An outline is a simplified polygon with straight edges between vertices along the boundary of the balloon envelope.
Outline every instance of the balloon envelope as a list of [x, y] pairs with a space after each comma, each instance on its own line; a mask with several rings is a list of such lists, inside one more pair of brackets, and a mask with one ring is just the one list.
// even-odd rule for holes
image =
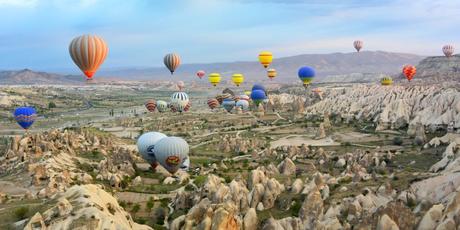
[[261, 52], [258, 57], [259, 58], [259, 62], [265, 67], [263, 68], [266, 68], [271, 64], [273, 60], [273, 56], [271, 52], [265, 51], [263, 52]]
[[405, 76], [408, 80], [409, 81], [411, 81], [415, 75], [416, 73], [416, 67], [411, 65], [407, 65], [403, 67], [403, 71], [402, 71]]
[[175, 92], [171, 97], [171, 105], [175, 110], [179, 112], [183, 112], [185, 107], [187, 106], [189, 102], [189, 98], [187, 94], [184, 92]]
[[443, 52], [446, 57], [450, 57], [454, 54], [454, 50], [455, 50], [453, 46], [451, 45], [445, 45], [442, 49]]
[[13, 114], [16, 121], [23, 129], [28, 129], [33, 124], [37, 117], [36, 110], [32, 107], [19, 107], [15, 109], [14, 114]]
[[383, 77], [381, 80], [381, 85], [388, 86], [388, 85], [392, 85], [393, 83], [393, 81], [391, 77]]
[[179, 55], [174, 53], [169, 53], [171, 54], [167, 54], [164, 58], [164, 64], [168, 69], [171, 73], [172, 74], [173, 74], [175, 70], [179, 67], [181, 63], [181, 59]]
[[69, 45], [69, 52], [71, 57], [74, 62], [81, 70], [86, 76], [88, 80], [92, 79], [95, 73], [102, 64], [106, 58], [108, 53], [108, 47], [104, 40], [98, 36], [90, 35], [85, 35], [74, 38]]
[[298, 72], [298, 76], [302, 81], [304, 85], [305, 86], [309, 85], [312, 81], [315, 76], [315, 71], [313, 68], [306, 66], [302, 67], [301, 67]]
[[238, 86], [244, 82], [244, 76], [241, 74], [233, 74], [232, 76], [232, 80], [235, 85]]
[[221, 77], [219, 73], [211, 73], [208, 77], [209, 82], [214, 86], [217, 86], [218, 82], [219, 84], [221, 80]]
[[168, 103], [167, 102], [162, 100], [158, 100], [157, 103], [157, 107], [158, 111], [162, 113], [163, 112], [167, 111], [168, 107]]
[[220, 104], [218, 100], [213, 98], [211, 99], [209, 99], [207, 103], [210, 109], [213, 109], [219, 107]]
[[155, 155], [156, 159], [165, 169], [174, 174], [180, 167], [185, 161], [188, 157], [189, 151], [189, 146], [187, 142], [183, 139], [179, 137], [165, 137], [158, 141], [155, 145]]
[[277, 76], [277, 71], [275, 69], [272, 68], [268, 69], [267, 74], [267, 75], [270, 79], [271, 80]]
[[246, 100], [238, 100], [240, 101], [236, 102], [236, 107], [240, 107], [243, 111], [247, 111], [249, 108], [249, 102]]
[[235, 105], [235, 101], [233, 99], [227, 98], [223, 100], [222, 105], [225, 109], [228, 113], [229, 112], [233, 109]]
[[254, 84], [252, 88], [252, 91], [257, 90], [261, 90], [265, 92], [266, 92], [266, 90], [264, 86], [260, 84]]
[[165, 134], [157, 132], [149, 132], [143, 134], [138, 138], [137, 143], [138, 150], [143, 159], [147, 161], [147, 162], [151, 164], [155, 164], [156, 162], [155, 153], [154, 148], [156, 143], [163, 138], [167, 137]]
[[258, 89], [252, 91], [251, 96], [252, 102], [253, 100], [255, 104], [258, 105], [263, 102], [263, 100], [267, 99], [266, 98], [266, 95], [264, 91], [260, 90], [256, 90]]
[[205, 71], [201, 70], [197, 71], [196, 75], [201, 79], [201, 78], [205, 76]]
[[363, 41], [357, 40], [353, 42], [353, 44], [354, 48], [358, 51], [356, 52], [360, 52], [361, 48], [362, 50], [363, 45]]
[[145, 104], [145, 106], [149, 112], [154, 112], [156, 108], [156, 101], [152, 99], [148, 100]]

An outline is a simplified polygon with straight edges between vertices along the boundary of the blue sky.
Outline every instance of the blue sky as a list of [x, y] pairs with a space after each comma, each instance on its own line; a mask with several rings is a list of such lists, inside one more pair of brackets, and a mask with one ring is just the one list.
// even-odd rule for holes
[[239, 0], [0, 0], [0, 9], [2, 13], [0, 24], [0, 69], [10, 69], [29, 68], [39, 70], [69, 70], [78, 73], [68, 54], [68, 44], [73, 37], [83, 34], [96, 34], [104, 38], [110, 47], [109, 55], [102, 68], [161, 66], [164, 54], [171, 52], [180, 53], [184, 63], [206, 63], [211, 62], [256, 60], [258, 51], [270, 50], [278, 57], [309, 53], [353, 52], [352, 43], [355, 39], [365, 40], [365, 50], [380, 50], [428, 55], [441, 55], [441, 48], [445, 43], [460, 46], [460, 0]]

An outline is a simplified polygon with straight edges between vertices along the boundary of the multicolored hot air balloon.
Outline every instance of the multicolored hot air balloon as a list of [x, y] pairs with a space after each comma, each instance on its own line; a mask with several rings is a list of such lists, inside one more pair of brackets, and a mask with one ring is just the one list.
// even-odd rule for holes
[[167, 54], [164, 58], [164, 65], [168, 68], [171, 73], [172, 74], [173, 74], [175, 70], [179, 67], [181, 63], [181, 59], [179, 55], [174, 53], [169, 53], [171, 54]]
[[235, 106], [235, 102], [234, 100], [230, 98], [227, 98], [223, 100], [222, 105], [227, 112], [231, 112], [231, 111], [234, 107]]
[[138, 150], [142, 158], [148, 162], [152, 167], [154, 170], [158, 164], [157, 160], [156, 160], [154, 148], [156, 143], [163, 138], [167, 137], [165, 134], [157, 132], [150, 132], [142, 134], [139, 138], [138, 137], [137, 144]]
[[182, 91], [185, 87], [185, 83], [182, 81], [178, 81], [176, 85], [179, 90]]
[[221, 80], [221, 77], [219, 73], [211, 73], [210, 75], [209, 73], [208, 79], [210, 83], [214, 86], [218, 86], [216, 85], [219, 84]]
[[361, 48], [362, 50], [363, 45], [363, 41], [357, 40], [353, 42], [353, 44], [354, 48], [358, 51], [356, 52], [360, 52]]
[[275, 69], [271, 68], [267, 70], [267, 75], [271, 81], [272, 80], [277, 76], [277, 71]]
[[250, 97], [248, 95], [244, 94], [245, 95], [240, 95], [239, 98], [240, 100], [244, 100], [249, 101], [250, 99]]
[[306, 66], [302, 67], [301, 67], [298, 72], [298, 76], [303, 83], [304, 87], [307, 87], [312, 81], [315, 76], [315, 71], [313, 68]]
[[406, 65], [404, 66], [402, 71], [405, 76], [408, 80], [410, 82], [416, 74], [416, 67], [411, 65]]
[[386, 86], [392, 85], [393, 83], [393, 81], [391, 77], [383, 77], [380, 82], [381, 82], [381, 85]]
[[442, 49], [443, 52], [446, 57], [450, 57], [453, 56], [455, 50], [453, 46], [451, 45], [445, 45]]
[[162, 100], [158, 100], [157, 103], [157, 108], [160, 113], [166, 112], [168, 108], [168, 104], [167, 102]]
[[184, 112], [188, 112], [191, 108], [191, 103], [190, 100], [184, 108]]
[[220, 104], [218, 100], [213, 98], [211, 100], [210, 98], [207, 102], [208, 105], [211, 110], [215, 109], [215, 108], [219, 107]]
[[262, 90], [258, 89], [251, 91], [251, 98], [252, 100], [257, 106], [263, 102], [267, 97], [266, 98], [266, 93]]
[[222, 104], [223, 100], [228, 98], [232, 98], [232, 95], [228, 93], [223, 93], [225, 94], [221, 94], [217, 96], [216, 97], [217, 101], [218, 99], [219, 104]]
[[152, 99], [148, 100], [147, 99], [147, 103], [146, 101], [145, 106], [149, 112], [154, 112], [156, 108], [157, 104], [156, 106], [156, 101]]
[[201, 79], [204, 77], [206, 73], [204, 72], [206, 71], [200, 70], [198, 71], [197, 71], [196, 75]]
[[247, 111], [249, 108], [249, 104], [248, 100], [238, 100], [240, 101], [236, 102], [235, 106], [238, 107], [240, 107], [242, 111]]
[[108, 47], [104, 40], [98, 36], [90, 35], [85, 35], [74, 38], [69, 45], [69, 52], [71, 57], [74, 62], [83, 72], [86, 76], [87, 80], [91, 80], [95, 73], [106, 58], [108, 53]]
[[241, 85], [244, 81], [244, 76], [241, 74], [233, 74], [232, 77], [232, 81], [236, 86], [240, 86], [240, 83]]
[[26, 130], [30, 128], [31, 126], [35, 121], [37, 117], [37, 115], [36, 110], [32, 107], [19, 107], [15, 109], [14, 114], [13, 114], [16, 121], [22, 128]]
[[180, 112], [184, 112], [184, 108], [188, 105], [189, 101], [189, 99], [188, 95], [184, 92], [175, 92], [171, 97], [171, 107], [175, 109], [176, 111]]
[[179, 137], [164, 137], [158, 141], [155, 145], [155, 157], [159, 164], [160, 164], [169, 172], [173, 174], [178, 171], [178, 170], [187, 160], [189, 152], [189, 146], [187, 142], [183, 139]]
[[259, 61], [264, 67], [264, 68], [268, 68], [268, 66], [272, 63], [273, 59], [273, 57], [272, 53], [267, 51], [264, 51], [260, 53], [258, 57]]

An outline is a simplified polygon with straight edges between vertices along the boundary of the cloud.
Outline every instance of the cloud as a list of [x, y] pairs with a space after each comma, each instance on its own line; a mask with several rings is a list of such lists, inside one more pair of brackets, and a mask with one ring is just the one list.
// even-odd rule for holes
[[38, 0], [0, 0], [0, 7], [25, 7], [27, 8], [34, 7], [38, 4]]

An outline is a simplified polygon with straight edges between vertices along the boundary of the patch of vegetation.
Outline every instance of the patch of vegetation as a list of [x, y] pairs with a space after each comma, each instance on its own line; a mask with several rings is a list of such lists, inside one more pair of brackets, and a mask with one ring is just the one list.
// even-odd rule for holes
[[14, 217], [15, 217], [17, 221], [22, 220], [26, 218], [29, 211], [29, 208], [26, 206], [22, 206], [20, 207], [15, 209], [14, 212]]

